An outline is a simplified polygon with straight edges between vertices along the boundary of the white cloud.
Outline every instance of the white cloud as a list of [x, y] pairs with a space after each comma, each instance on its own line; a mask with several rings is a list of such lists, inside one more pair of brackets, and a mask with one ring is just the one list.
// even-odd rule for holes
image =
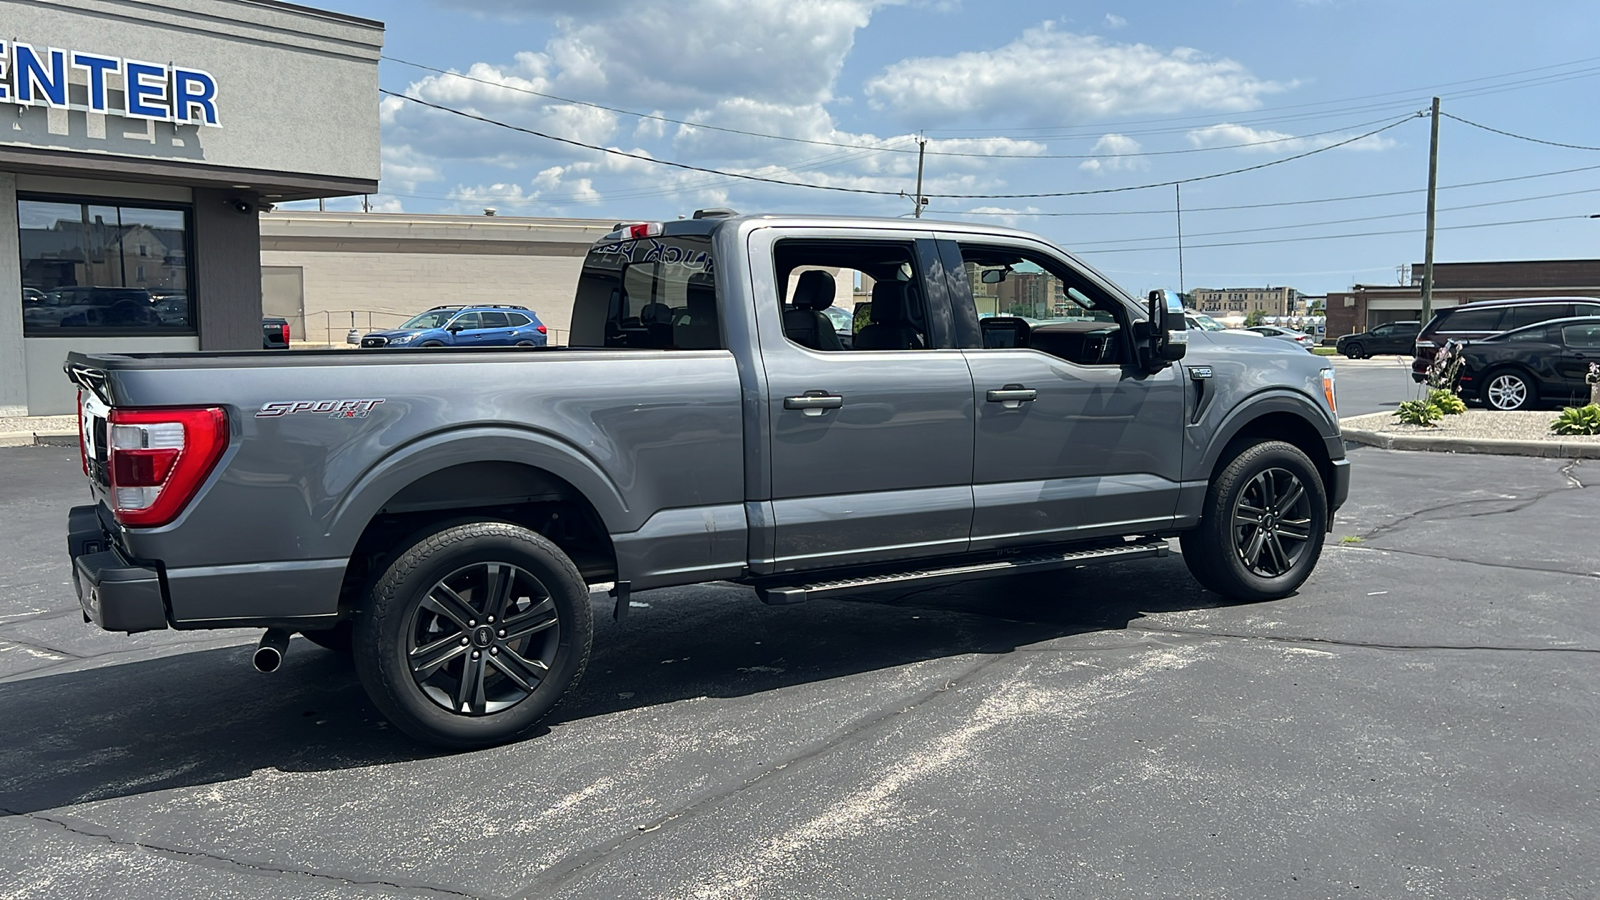
[[1113, 29], [1120, 29], [1124, 27], [1128, 24], [1127, 19], [1121, 16], [1110, 13], [1106, 13], [1104, 22], [1107, 27]]
[[1134, 114], [1168, 114], [1197, 109], [1246, 110], [1259, 106], [1261, 96], [1284, 89], [1286, 85], [1256, 78], [1240, 63], [1182, 47], [1165, 52], [1143, 44], [1111, 43], [1100, 37], [1059, 31], [1049, 22], [1024, 32], [1016, 41], [995, 50], [965, 52], [942, 58], [912, 58], [895, 63], [867, 83], [866, 92], [876, 106], [925, 125], [959, 119], [1035, 120], [1063, 123]]
[[1142, 148], [1139, 142], [1125, 135], [1110, 133], [1102, 136], [1091, 149], [1091, 153], [1104, 155], [1105, 158], [1084, 160], [1079, 166], [1080, 170], [1102, 175], [1108, 172], [1141, 169], [1148, 169], [1148, 161], [1145, 157], [1130, 156], [1123, 159], [1122, 155], [1139, 153]]
[[[1215, 147], [1235, 147], [1241, 152], [1255, 152], [1273, 154], [1302, 152], [1330, 146], [1355, 137], [1351, 133], [1323, 135], [1305, 138], [1267, 129], [1256, 129], [1242, 125], [1224, 123], [1189, 131], [1185, 135], [1191, 146], [1198, 148]], [[1349, 144], [1342, 149], [1362, 151], [1380, 151], [1392, 148], [1396, 144], [1393, 140], [1378, 134]]]
[[387, 190], [414, 191], [420, 183], [440, 180], [442, 174], [433, 161], [416, 153], [410, 146], [389, 144], [382, 147], [382, 187]]

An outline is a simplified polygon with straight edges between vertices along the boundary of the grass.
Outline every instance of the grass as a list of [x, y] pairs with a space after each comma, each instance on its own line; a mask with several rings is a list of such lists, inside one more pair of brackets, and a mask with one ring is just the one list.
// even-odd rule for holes
[[1348, 535], [1341, 538], [1340, 543], [1343, 544], [1358, 544], [1364, 541], [1363, 537], [1356, 535]]
[[1338, 354], [1334, 347], [1326, 346], [1318, 346], [1313, 349], [1313, 353], [1320, 356], [1334, 356]]

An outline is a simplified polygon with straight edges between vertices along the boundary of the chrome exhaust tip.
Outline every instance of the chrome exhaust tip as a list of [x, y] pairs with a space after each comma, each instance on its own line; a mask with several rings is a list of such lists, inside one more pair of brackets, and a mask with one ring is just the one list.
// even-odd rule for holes
[[273, 628], [267, 630], [261, 638], [257, 648], [252, 657], [252, 664], [258, 672], [269, 674], [275, 672], [281, 667], [291, 635], [288, 630]]

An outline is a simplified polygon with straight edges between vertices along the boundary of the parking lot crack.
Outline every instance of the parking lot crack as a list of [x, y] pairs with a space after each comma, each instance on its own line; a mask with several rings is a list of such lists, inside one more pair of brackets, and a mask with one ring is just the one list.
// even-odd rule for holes
[[102, 841], [115, 846], [140, 850], [169, 859], [196, 864], [218, 866], [247, 874], [265, 877], [297, 876], [342, 886], [390, 888], [420, 897], [456, 897], [471, 900], [487, 900], [487, 898], [445, 886], [326, 873], [307, 868], [296, 868], [255, 861], [247, 861], [200, 850], [174, 847], [134, 838], [82, 822], [35, 813], [23, 813], [0, 807], [0, 815], [28, 821], [43, 827], [52, 827], [80, 837]]
[[1502, 562], [1494, 562], [1458, 557], [1445, 554], [1378, 546], [1361, 547], [1361, 552], [1383, 552], [1452, 562], [1489, 568], [1563, 575], [1584, 578], [1600, 578], [1600, 572], [1585, 572], [1566, 569]]
[[1156, 636], [1219, 638], [1234, 640], [1255, 640], [1275, 643], [1308, 644], [1391, 651], [1459, 651], [1507, 653], [1568, 653], [1600, 655], [1600, 648], [1466, 644], [1433, 644], [1374, 642], [1307, 636], [1264, 634], [1253, 634], [1207, 630], [1140, 627], [1132, 630]]
[[766, 786], [781, 775], [848, 744], [864, 740], [952, 689], [981, 675], [987, 669], [1007, 658], [1003, 655], [986, 655], [971, 666], [910, 697], [881, 708], [786, 757], [746, 772], [691, 799], [676, 810], [639, 824], [631, 831], [604, 842], [571, 853], [547, 867], [516, 894], [522, 898], [548, 896], [590, 868], [604, 863], [641, 842], [655, 840], [671, 830], [710, 812], [726, 802], [759, 785]]

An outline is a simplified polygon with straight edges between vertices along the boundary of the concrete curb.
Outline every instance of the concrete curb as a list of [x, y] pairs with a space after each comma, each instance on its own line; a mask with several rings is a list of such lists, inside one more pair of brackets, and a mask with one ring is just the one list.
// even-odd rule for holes
[[78, 436], [75, 432], [67, 433], [0, 432], [0, 448], [42, 446], [78, 446]]
[[1559, 441], [1541, 441], [1482, 439], [1412, 435], [1398, 435], [1343, 427], [1342, 434], [1345, 441], [1384, 449], [1414, 451], [1445, 452], [1569, 459], [1600, 459], [1600, 443], [1571, 443]]

